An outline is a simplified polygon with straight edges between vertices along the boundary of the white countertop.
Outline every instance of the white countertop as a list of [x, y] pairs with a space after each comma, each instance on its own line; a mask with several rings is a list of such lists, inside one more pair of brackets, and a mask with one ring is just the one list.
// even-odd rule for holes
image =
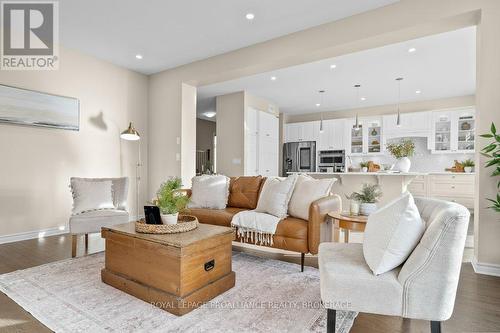
[[430, 173], [413, 172], [409, 172], [405, 173], [401, 172], [396, 173], [394, 172], [289, 172], [289, 174], [298, 173], [303, 173], [313, 175], [328, 175], [351, 176], [386, 176], [416, 176], [427, 175]]
[[438, 175], [458, 175], [471, 176], [475, 173], [467, 173], [445, 172], [447, 171], [439, 172], [409, 172], [405, 173], [401, 172], [395, 173], [397, 172], [387, 172], [381, 171], [383, 172], [289, 172], [289, 174], [298, 173], [304, 173], [312, 175], [325, 175], [354, 176], [415, 176]]
[[458, 172], [443, 171], [441, 172], [430, 172], [427, 174], [434, 175], [459, 175], [463, 176], [472, 175], [470, 176], [475, 175], [475, 172], [468, 173]]

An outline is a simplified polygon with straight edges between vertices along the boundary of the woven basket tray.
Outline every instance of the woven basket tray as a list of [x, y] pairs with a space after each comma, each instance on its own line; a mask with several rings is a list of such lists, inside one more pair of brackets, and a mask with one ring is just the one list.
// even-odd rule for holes
[[144, 219], [135, 222], [135, 231], [140, 233], [159, 234], [163, 234], [180, 233], [189, 231], [193, 230], [198, 227], [198, 220], [195, 216], [187, 215], [179, 215], [178, 222], [177, 224], [171, 225], [162, 224], [160, 225], [146, 224]]

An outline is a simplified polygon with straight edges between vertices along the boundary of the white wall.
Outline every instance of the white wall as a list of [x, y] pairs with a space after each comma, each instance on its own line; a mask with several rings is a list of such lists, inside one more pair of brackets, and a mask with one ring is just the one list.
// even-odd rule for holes
[[[175, 163], [168, 162], [176, 150], [169, 147], [160, 147], [171, 138], [180, 135], [181, 84], [185, 82], [196, 86], [219, 82], [322, 59], [334, 57], [358, 51], [439, 33], [477, 24], [478, 43], [477, 58], [478, 63], [476, 104], [478, 121], [477, 127], [480, 132], [484, 132], [492, 121], [500, 124], [500, 113], [497, 108], [500, 103], [500, 95], [497, 91], [500, 84], [500, 45], [497, 40], [500, 33], [500, 2], [496, 0], [403, 0], [391, 5], [288, 35], [156, 74], [151, 79], [151, 105], [149, 117], [151, 149], [150, 170], [150, 185], [158, 183], [163, 174], [174, 172], [180, 174], [183, 170]], [[494, 265], [500, 272], [500, 247], [497, 242], [500, 235], [500, 223], [498, 223], [498, 214], [484, 208], [486, 204], [486, 199], [477, 197], [475, 208], [476, 244], [478, 244], [476, 255], [478, 262]], [[489, 170], [480, 167], [476, 175], [477, 193], [491, 197], [497, 193], [496, 187], [489, 176]], [[484, 164], [484, 158], [477, 153], [475, 159]]]
[[182, 120], [181, 124], [182, 128], [182, 133], [185, 133], [186, 135], [181, 136], [181, 155], [175, 158], [183, 156], [181, 160], [181, 168], [185, 171], [182, 175], [183, 186], [186, 188], [191, 188], [191, 178], [196, 174], [196, 87], [182, 83]]
[[245, 92], [238, 92], [221, 96], [217, 96], [216, 100], [217, 120], [216, 124], [217, 142], [216, 160], [217, 166], [217, 172], [229, 176], [240, 176], [244, 174], [244, 122]]
[[148, 102], [147, 98], [148, 80], [146, 76], [127, 70], [76, 52], [61, 48], [60, 53], [61, 65], [58, 71], [0, 71], [0, 84], [4, 84], [44, 92], [78, 98], [80, 102], [80, 132], [4, 124], [0, 124], [0, 220], [0, 241], [2, 236], [55, 228], [66, 225], [71, 212], [72, 200], [68, 186], [70, 176], [93, 177], [128, 176], [130, 180], [128, 203], [135, 216], [135, 166], [138, 156], [138, 143], [120, 140], [119, 135], [131, 120], [142, 137], [141, 144], [143, 161], [141, 195], [142, 201], [145, 201], [148, 132], [147, 123]]

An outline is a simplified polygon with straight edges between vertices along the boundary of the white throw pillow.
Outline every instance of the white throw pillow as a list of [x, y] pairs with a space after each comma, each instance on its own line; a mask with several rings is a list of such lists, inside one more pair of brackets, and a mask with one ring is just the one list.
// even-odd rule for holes
[[75, 215], [89, 211], [105, 209], [115, 209], [112, 193], [112, 180], [95, 180], [75, 179], [71, 179], [71, 186], [73, 197], [73, 214]]
[[203, 175], [199, 176], [193, 177], [192, 182], [192, 192], [190, 201], [187, 208], [198, 208], [221, 209], [225, 209], [228, 201], [230, 179], [223, 175]]
[[421, 218], [412, 196], [408, 191], [403, 196], [391, 202], [370, 215], [366, 227], [364, 235], [363, 250], [364, 257], [368, 265], [375, 275], [382, 274], [391, 270], [402, 264], [412, 252], [420, 240], [425, 230], [425, 223]]
[[275, 216], [281, 219], [287, 216], [288, 205], [297, 179], [297, 175], [291, 175], [286, 178], [267, 178], [261, 191], [256, 209], [257, 212], [267, 213]]
[[288, 211], [289, 215], [306, 220], [309, 220], [309, 210], [311, 203], [321, 198], [326, 196], [330, 193], [332, 185], [336, 182], [336, 178], [324, 179], [315, 179], [307, 175], [299, 174], [297, 180], [294, 190], [288, 206]]

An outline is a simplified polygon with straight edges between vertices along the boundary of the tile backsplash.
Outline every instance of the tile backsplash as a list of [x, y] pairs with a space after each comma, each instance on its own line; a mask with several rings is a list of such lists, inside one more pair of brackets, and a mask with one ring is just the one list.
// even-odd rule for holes
[[[467, 154], [431, 154], [431, 151], [427, 147], [427, 139], [422, 137], [411, 137], [415, 144], [415, 154], [410, 159], [412, 163], [410, 171], [419, 172], [441, 172], [454, 165], [454, 160], [462, 161], [466, 159], [474, 159], [474, 154], [471, 153]], [[387, 152], [385, 155], [376, 156], [352, 157], [353, 166], [358, 168], [361, 161], [367, 161], [371, 160], [378, 164], [394, 164], [397, 160]]]

